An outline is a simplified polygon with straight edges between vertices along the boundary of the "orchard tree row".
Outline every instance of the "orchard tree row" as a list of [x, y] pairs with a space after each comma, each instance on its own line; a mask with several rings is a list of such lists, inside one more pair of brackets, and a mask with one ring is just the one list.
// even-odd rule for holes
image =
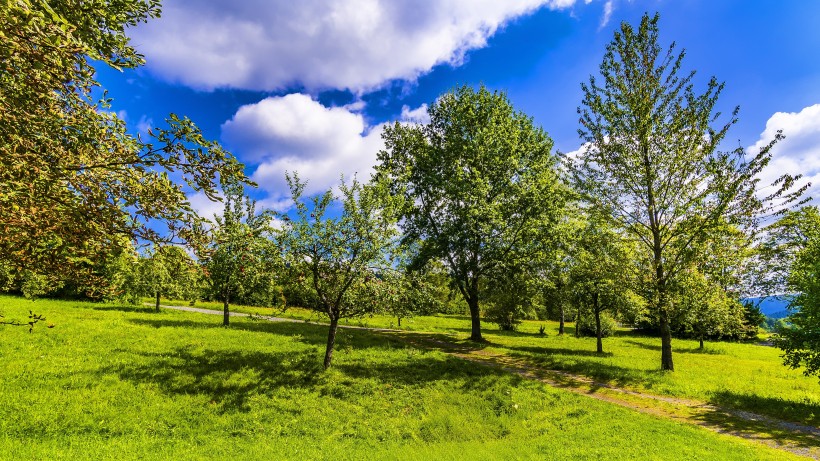
[[[598, 74], [582, 85], [584, 96], [578, 111], [582, 149], [572, 156], [554, 152], [552, 139], [502, 93], [465, 86], [444, 94], [428, 108], [429, 122], [386, 127], [374, 174], [364, 181], [343, 177], [338, 188], [307, 198], [304, 183], [294, 172], [287, 176], [295, 208], [288, 214], [258, 212], [244, 189], [255, 185], [245, 176], [243, 165], [216, 143], [205, 139], [191, 120], [173, 114], [146, 138], [131, 136], [99, 90], [92, 63], [120, 69], [140, 66], [144, 59], [130, 46], [124, 29], [160, 15], [158, 1], [77, 1], [8, 0], [0, 10], [0, 114], [0, 176], [0, 275], [6, 288], [31, 296], [46, 294], [80, 295], [95, 298], [150, 296], [159, 309], [160, 297], [206, 297], [222, 302], [227, 325], [231, 302], [285, 306], [293, 303], [325, 313], [330, 324], [324, 366], [331, 364], [336, 331], [340, 319], [386, 312], [397, 317], [463, 307], [470, 315], [472, 341], [482, 341], [482, 317], [511, 330], [524, 318], [551, 318], [575, 320], [576, 330], [594, 331], [602, 352], [602, 338], [614, 320], [655, 330], [661, 339], [661, 369], [673, 370], [672, 333], [700, 338], [753, 336], [761, 318], [740, 300], [774, 285], [796, 292], [793, 328], [781, 341], [791, 366], [816, 361], [812, 307], [815, 303], [817, 230], [805, 223], [817, 210], [790, 212], [807, 186], [796, 187], [797, 176], [784, 175], [772, 185], [758, 183], [780, 134], [759, 152], [722, 151], [728, 131], [737, 122], [738, 108], [725, 115], [716, 110], [723, 85], [713, 78], [699, 91], [692, 72], [683, 70], [684, 52], [659, 45], [658, 17], [644, 16], [637, 28], [624, 23], [607, 48]], [[196, 215], [186, 197], [186, 188], [225, 202], [224, 213], [211, 223]]]

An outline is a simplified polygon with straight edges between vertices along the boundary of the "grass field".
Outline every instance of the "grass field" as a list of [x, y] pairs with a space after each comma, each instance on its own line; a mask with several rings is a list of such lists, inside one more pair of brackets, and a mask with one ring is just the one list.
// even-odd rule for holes
[[[158, 314], [147, 308], [0, 297], [0, 310], [8, 318], [23, 318], [30, 308], [46, 316], [53, 329], [37, 326], [31, 335], [25, 328], [1, 327], [0, 352], [4, 366], [0, 396], [0, 459], [465, 459], [791, 459], [793, 455], [696, 427], [656, 418], [457, 359], [440, 352], [420, 350], [383, 335], [347, 330], [340, 332], [333, 368], [325, 373], [320, 367], [326, 328], [303, 323], [272, 323], [236, 318], [230, 328], [219, 327], [220, 317], [166, 310]], [[561, 356], [573, 357], [570, 349], [595, 344], [572, 338], [537, 337], [530, 334], [504, 335], [488, 332], [489, 346], [535, 355], [563, 340]], [[685, 392], [677, 371], [673, 378], [632, 379], [631, 383], [669, 392]], [[719, 345], [725, 352], [697, 356], [734, 358], [736, 345]], [[643, 342], [626, 337], [616, 339], [632, 352], [652, 350], [627, 342]], [[690, 392], [703, 392], [710, 385], [699, 378]], [[614, 354], [606, 360], [617, 358], [614, 341], [606, 341]], [[686, 370], [685, 360], [679, 359], [678, 369]], [[562, 366], [573, 366], [565, 358]]]
[[[697, 341], [676, 339], [672, 341], [676, 372], [668, 373], [660, 371], [660, 340], [621, 329], [612, 337], [604, 339], [604, 355], [595, 353], [595, 338], [574, 338], [572, 324], [567, 325], [567, 334], [558, 336], [558, 322], [524, 321], [517, 332], [501, 332], [494, 324], [484, 323], [484, 337], [488, 342], [478, 347], [527, 359], [545, 368], [573, 372], [622, 387], [664, 395], [701, 400], [717, 405], [758, 413], [781, 419], [820, 427], [820, 385], [817, 378], [804, 376], [799, 370], [791, 370], [782, 365], [779, 349], [752, 343], [730, 342], [707, 342], [702, 351]], [[411, 331], [427, 331], [444, 333], [457, 342], [467, 345], [470, 325], [468, 317], [437, 315], [404, 319], [402, 328]], [[271, 309], [237, 306], [234, 311], [323, 321], [322, 315], [303, 309], [291, 308], [282, 313]], [[385, 328], [396, 328], [396, 318], [375, 316], [350, 320], [346, 324]], [[221, 309], [216, 303], [199, 302], [197, 307]], [[548, 327], [545, 336], [537, 334], [541, 325]]]

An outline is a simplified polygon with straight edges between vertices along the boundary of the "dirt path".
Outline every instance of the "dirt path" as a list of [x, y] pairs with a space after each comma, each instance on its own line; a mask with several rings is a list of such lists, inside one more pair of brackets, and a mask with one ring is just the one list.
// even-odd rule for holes
[[[527, 379], [536, 380], [551, 386], [589, 397], [626, 407], [644, 413], [706, 428], [716, 432], [759, 442], [771, 447], [814, 459], [820, 459], [820, 428], [802, 425], [744, 411], [724, 408], [700, 401], [645, 393], [598, 382], [584, 376], [557, 370], [546, 369], [523, 359], [511, 357], [505, 354], [488, 352], [482, 349], [458, 344], [440, 339], [441, 335], [390, 329], [340, 325], [340, 328], [371, 331], [387, 335], [422, 349], [433, 349], [464, 360], [512, 373]], [[286, 318], [253, 315], [242, 313], [230, 313], [231, 316], [256, 318], [276, 322], [306, 323], [327, 326], [323, 323]], [[191, 307], [162, 305], [166, 308], [212, 315], [222, 315], [221, 311]]]

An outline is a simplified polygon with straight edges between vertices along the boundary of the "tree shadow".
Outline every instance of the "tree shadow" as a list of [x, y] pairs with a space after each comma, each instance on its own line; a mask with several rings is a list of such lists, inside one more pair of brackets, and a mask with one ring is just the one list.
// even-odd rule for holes
[[794, 401], [776, 397], [767, 397], [751, 394], [726, 391], [716, 391], [709, 399], [710, 404], [727, 408], [734, 408], [752, 412], [795, 423], [801, 425], [811, 426], [820, 434], [820, 402], [813, 402], [806, 399], [802, 401]]
[[595, 357], [611, 357], [615, 354], [605, 351], [601, 353], [596, 351], [544, 346], [510, 346], [508, 345], [503, 347], [512, 351], [523, 352], [523, 353], [543, 355], [554, 354], [568, 356]]
[[[156, 314], [157, 312], [154, 307], [150, 306], [138, 305], [99, 305], [91, 308], [92, 310], [99, 311], [116, 311], [129, 313], [150, 314]], [[85, 309], [87, 309], [87, 306], [81, 306]]]
[[[707, 343], [703, 350], [698, 347], [686, 348], [675, 348], [673, 345], [673, 353], [697, 354], [710, 355], [725, 355], [726, 351], [709, 347], [709, 343]], [[625, 340], [622, 342], [641, 348], [661, 352], [661, 345], [651, 345], [632, 340]]]
[[258, 395], [270, 395], [275, 389], [285, 387], [310, 387], [315, 385], [322, 370], [321, 364], [314, 350], [295, 352], [267, 352], [232, 350], [210, 350], [194, 351], [181, 347], [169, 351], [157, 352], [130, 352], [143, 358], [139, 363], [123, 363], [101, 370], [101, 373], [114, 373], [124, 380], [140, 383], [150, 383], [156, 385], [164, 392], [176, 395], [205, 395], [212, 404], [219, 405], [221, 412], [239, 411], [244, 412], [251, 410], [247, 401]]
[[[716, 407], [710, 407], [707, 411], [694, 415], [695, 419], [719, 428], [721, 432], [727, 432], [741, 437], [774, 441], [778, 444], [797, 447], [804, 456], [816, 457], [820, 452], [820, 429], [817, 428], [819, 409], [817, 405], [807, 405], [775, 399], [724, 392], [720, 392], [709, 402]], [[788, 410], [784, 410], [777, 405], [793, 406]], [[761, 416], [752, 415], [750, 412]]]

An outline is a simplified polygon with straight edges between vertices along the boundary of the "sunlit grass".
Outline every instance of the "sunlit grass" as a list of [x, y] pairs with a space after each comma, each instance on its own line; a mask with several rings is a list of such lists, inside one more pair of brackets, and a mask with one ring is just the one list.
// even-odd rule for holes
[[[558, 322], [542, 321], [523, 321], [517, 332], [501, 332], [495, 325], [485, 322], [483, 332], [488, 350], [526, 358], [545, 368], [568, 371], [620, 386], [659, 394], [700, 400], [720, 405], [820, 427], [820, 385], [817, 378], [804, 376], [800, 370], [793, 370], [783, 366], [779, 349], [747, 342], [706, 342], [704, 349], [700, 351], [698, 341], [678, 339], [672, 340], [676, 372], [668, 373], [660, 371], [660, 340], [620, 329], [610, 338], [604, 338], [604, 355], [595, 354], [595, 338], [574, 338], [572, 322], [567, 324], [565, 336], [558, 336]], [[403, 320], [402, 329], [445, 333], [460, 341], [466, 340], [470, 331], [469, 317], [455, 315], [416, 316]], [[396, 319], [385, 316], [374, 316], [358, 320], [349, 320], [346, 324], [385, 328], [396, 328]], [[324, 321], [320, 314], [299, 308], [290, 308], [283, 312], [275, 311], [276, 316]], [[274, 310], [239, 306], [236, 311], [267, 315], [274, 314]], [[197, 307], [222, 308], [215, 303], [199, 302]], [[546, 336], [537, 334], [541, 325], [546, 327]]]
[[0, 449], [6, 459], [465, 459], [790, 459], [790, 455], [696, 427], [659, 419], [447, 356], [440, 352], [419, 350], [384, 335], [348, 330], [340, 332], [333, 368], [326, 372], [320, 368], [326, 329], [321, 326], [299, 323], [273, 323], [237, 318], [229, 329], [219, 326], [221, 318], [168, 310], [156, 314], [150, 308], [49, 301], [30, 301], [0, 296], [0, 311], [9, 318], [23, 318], [30, 308], [46, 316], [53, 329], [37, 326], [31, 335], [23, 328], [1, 327], [3, 372], [0, 378]]

